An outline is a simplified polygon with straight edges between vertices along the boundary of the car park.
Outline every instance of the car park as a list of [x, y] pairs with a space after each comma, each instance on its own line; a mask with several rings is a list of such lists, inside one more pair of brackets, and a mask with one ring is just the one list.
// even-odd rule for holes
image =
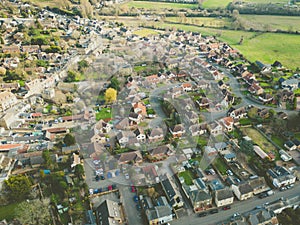
[[207, 212], [202, 212], [204, 213], [199, 213], [198, 215], [199, 217], [203, 217], [207, 215]]

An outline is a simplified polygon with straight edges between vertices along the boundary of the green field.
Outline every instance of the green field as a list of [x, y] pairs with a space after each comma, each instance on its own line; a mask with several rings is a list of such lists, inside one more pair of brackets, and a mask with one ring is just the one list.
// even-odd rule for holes
[[231, 0], [206, 0], [202, 3], [202, 7], [205, 8], [226, 8], [227, 5], [231, 2], [233, 1]]
[[266, 152], [274, 151], [276, 148], [263, 136], [256, 130], [252, 128], [241, 128], [241, 129], [245, 135], [249, 136], [253, 141], [255, 143], [259, 146], [262, 147], [260, 148]]
[[164, 20], [167, 22], [184, 23], [185, 23], [193, 25], [213, 27], [220, 27], [229, 26], [230, 24], [230, 22], [228, 18], [223, 18], [221, 19], [217, 18], [205, 17], [188, 17], [184, 18], [176, 17], [168, 17]]
[[130, 8], [132, 7], [142, 9], [140, 8], [147, 9], [155, 10], [160, 9], [193, 9], [198, 8], [198, 4], [192, 4], [174, 3], [160, 2], [142, 1], [130, 1], [130, 2], [122, 4], [121, 6]]
[[193, 179], [192, 175], [190, 171], [187, 170], [179, 173], [179, 177], [183, 177], [186, 185], [192, 185], [193, 183]]
[[225, 175], [226, 173], [227, 167], [226, 165], [221, 158], [216, 158], [213, 162], [213, 164], [222, 175]]
[[262, 15], [240, 15], [243, 25], [246, 29], [250, 29], [251, 28], [257, 30], [267, 30], [274, 31], [278, 30], [291, 31], [295, 32], [296, 31], [300, 31], [300, 21], [299, 17], [293, 16], [282, 16]]
[[15, 209], [18, 205], [18, 203], [14, 203], [6, 206], [1, 206], [0, 209], [0, 221], [4, 219], [6, 219], [8, 221], [12, 221], [10, 220], [14, 219]]
[[96, 114], [96, 119], [97, 121], [103, 119], [107, 119], [112, 117], [111, 110], [107, 108], [104, 108], [102, 109], [98, 112]]
[[145, 37], [151, 35], [152, 35], [158, 34], [158, 32], [154, 30], [150, 29], [139, 29], [141, 30], [137, 30], [132, 33], [143, 37]]

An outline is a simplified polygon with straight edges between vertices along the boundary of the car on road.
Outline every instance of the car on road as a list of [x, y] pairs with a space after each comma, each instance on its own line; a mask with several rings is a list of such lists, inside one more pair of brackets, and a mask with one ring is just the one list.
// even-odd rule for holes
[[230, 176], [233, 176], [233, 172], [231, 170], [227, 170], [227, 174]]
[[214, 209], [209, 212], [211, 214], [213, 214], [218, 213], [218, 209]]
[[280, 189], [278, 190], [283, 191], [287, 190], [287, 187], [283, 186], [284, 187], [280, 187]]
[[232, 208], [230, 207], [232, 206], [229, 205], [225, 206], [222, 208], [224, 210], [228, 210]]
[[131, 191], [132, 193], [136, 192], [136, 189], [134, 185], [131, 185]]
[[129, 174], [127, 173], [123, 174], [125, 175], [125, 179], [128, 180], [130, 179]]
[[262, 206], [259, 206], [259, 205], [254, 208], [255, 209], [262, 209]]
[[259, 195], [259, 198], [262, 199], [268, 197], [268, 194], [267, 193], [263, 193]]
[[207, 212], [202, 212], [204, 213], [199, 213], [198, 215], [199, 217], [203, 217], [207, 215]]
[[138, 202], [139, 199], [137, 195], [136, 194], [133, 198], [134, 202]]
[[136, 208], [139, 212], [141, 210], [141, 206], [138, 204], [136, 204]]

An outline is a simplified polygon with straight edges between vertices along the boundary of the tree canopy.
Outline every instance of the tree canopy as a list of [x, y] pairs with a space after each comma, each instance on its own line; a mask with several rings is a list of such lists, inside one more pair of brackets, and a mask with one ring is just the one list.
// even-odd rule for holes
[[76, 142], [75, 137], [72, 135], [68, 133], [69, 134], [66, 134], [63, 140], [64, 143], [68, 146], [74, 145]]
[[15, 175], [17, 176], [12, 176], [7, 180], [5, 180], [4, 187], [5, 191], [7, 191], [9, 199], [9, 200], [14, 201], [21, 201], [27, 198], [30, 193], [31, 189], [32, 182], [31, 181], [27, 176], [23, 175]]
[[117, 96], [117, 92], [116, 90], [112, 88], [108, 88], [105, 93], [105, 99], [106, 103], [114, 103], [112, 102], [116, 101]]

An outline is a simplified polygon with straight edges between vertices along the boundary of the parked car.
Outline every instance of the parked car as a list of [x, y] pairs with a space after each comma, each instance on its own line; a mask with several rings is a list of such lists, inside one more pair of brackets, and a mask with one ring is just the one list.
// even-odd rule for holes
[[259, 195], [259, 198], [262, 199], [268, 197], [268, 194], [267, 193], [263, 193]]
[[138, 211], [141, 210], [141, 206], [138, 204], [136, 204], [136, 208]]
[[137, 195], [136, 194], [133, 198], [134, 202], [138, 202], [138, 200], [139, 200]]
[[218, 209], [214, 209], [210, 211], [210, 214], [213, 214], [218, 213]]
[[125, 175], [125, 179], [129, 180], [130, 178], [128, 173], [123, 174]]
[[227, 170], [227, 174], [230, 176], [233, 176], [233, 172], [231, 170]]
[[203, 217], [207, 215], [207, 212], [202, 212], [204, 213], [199, 213], [198, 215], [199, 217]]
[[228, 210], [232, 208], [230, 207], [232, 206], [229, 205], [225, 206], [222, 208], [224, 210]]
[[134, 185], [131, 185], [131, 191], [132, 193], [136, 192], [136, 189]]

